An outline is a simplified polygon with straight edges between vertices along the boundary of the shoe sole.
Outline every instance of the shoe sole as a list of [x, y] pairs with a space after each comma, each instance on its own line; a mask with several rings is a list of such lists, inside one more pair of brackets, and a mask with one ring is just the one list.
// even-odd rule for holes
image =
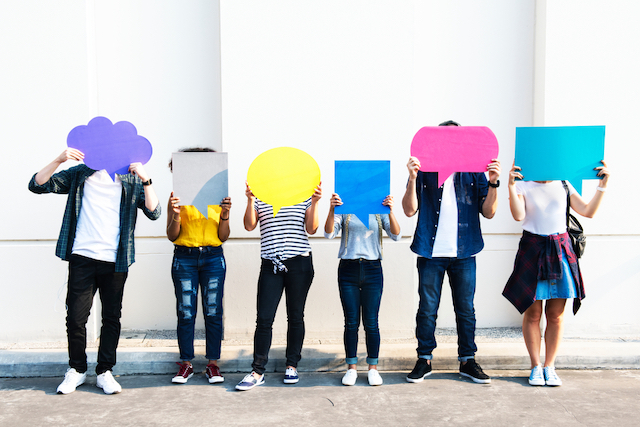
[[534, 386], [544, 386], [545, 384], [544, 380], [539, 381], [541, 380], [535, 381], [529, 380], [529, 385]]
[[299, 382], [299, 378], [297, 379], [284, 379], [283, 382], [285, 384], [295, 384]]
[[96, 384], [97, 387], [103, 390], [104, 393], [108, 395], [118, 394], [121, 393], [122, 390], [116, 390], [109, 392], [104, 389], [104, 388]]
[[460, 375], [464, 376], [471, 379], [476, 383], [483, 384], [489, 384], [491, 383], [491, 379], [480, 379], [476, 378], [471, 375], [466, 373], [460, 372]]
[[562, 383], [556, 384], [551, 383], [547, 382], [544, 384], [542, 384], [550, 387], [558, 387], [562, 385]]
[[432, 372], [428, 372], [421, 377], [419, 378], [411, 378], [407, 376], [406, 379], [407, 382], [412, 383], [418, 383], [423, 381], [424, 379], [432, 374]]
[[173, 377], [172, 379], [172, 383], [184, 384], [195, 374], [191, 373], [187, 378], [181, 377]]
[[217, 376], [215, 377], [208, 378], [208, 382], [211, 384], [220, 383], [224, 382], [224, 377]]
[[260, 385], [264, 384], [264, 382], [263, 382], [250, 386], [242, 386], [236, 385], [235, 389], [239, 391], [247, 391], [252, 389]]

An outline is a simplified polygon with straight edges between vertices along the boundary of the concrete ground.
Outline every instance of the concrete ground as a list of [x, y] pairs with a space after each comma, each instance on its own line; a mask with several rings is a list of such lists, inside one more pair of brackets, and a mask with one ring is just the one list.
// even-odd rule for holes
[[640, 370], [560, 370], [559, 374], [565, 383], [560, 387], [530, 387], [527, 382], [528, 371], [518, 370], [486, 371], [493, 377], [491, 385], [478, 385], [464, 378], [454, 371], [437, 371], [420, 384], [410, 384], [405, 381], [406, 372], [383, 372], [384, 386], [372, 387], [367, 384], [366, 374], [361, 373], [355, 386], [347, 387], [340, 385], [340, 372], [302, 373], [298, 385], [283, 385], [281, 373], [267, 373], [265, 384], [247, 392], [236, 392], [233, 387], [244, 376], [238, 373], [225, 375], [226, 380], [223, 384], [209, 385], [202, 374], [196, 375], [185, 385], [171, 384], [169, 375], [134, 375], [117, 377], [123, 388], [122, 394], [108, 396], [95, 386], [95, 376], [89, 377], [87, 382], [70, 395], [54, 394], [60, 378], [0, 378], [0, 426], [157, 426], [174, 425], [191, 426], [230, 425], [375, 426], [472, 425], [511, 426], [636, 426], [640, 424]]

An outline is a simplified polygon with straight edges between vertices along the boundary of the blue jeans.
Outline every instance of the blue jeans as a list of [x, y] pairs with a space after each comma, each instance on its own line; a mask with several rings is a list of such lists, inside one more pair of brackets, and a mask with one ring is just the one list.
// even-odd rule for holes
[[339, 290], [345, 318], [344, 337], [344, 342], [347, 364], [357, 364], [357, 354], [358, 332], [360, 324], [360, 313], [362, 309], [362, 320], [365, 331], [367, 354], [367, 363], [371, 365], [377, 365], [380, 345], [380, 336], [378, 322], [378, 317], [383, 287], [383, 274], [380, 260], [352, 260], [342, 259], [339, 264], [338, 275]]
[[185, 361], [194, 359], [194, 334], [197, 310], [197, 303], [198, 289], [202, 288], [202, 300], [204, 315], [206, 335], [206, 352], [205, 357], [210, 360], [219, 360], [221, 351], [223, 306], [222, 305], [226, 267], [222, 247], [187, 247], [175, 245], [174, 255], [171, 272], [177, 301], [177, 334], [181, 360]]
[[432, 351], [436, 348], [435, 331], [438, 307], [440, 303], [444, 274], [448, 275], [451, 288], [458, 336], [458, 350], [459, 360], [464, 361], [474, 358], [477, 348], [475, 344], [475, 320], [474, 299], [476, 280], [476, 264], [475, 257], [463, 258], [430, 258], [418, 257], [417, 264], [419, 275], [419, 306], [416, 319], [416, 334], [418, 341], [418, 358], [432, 359]]

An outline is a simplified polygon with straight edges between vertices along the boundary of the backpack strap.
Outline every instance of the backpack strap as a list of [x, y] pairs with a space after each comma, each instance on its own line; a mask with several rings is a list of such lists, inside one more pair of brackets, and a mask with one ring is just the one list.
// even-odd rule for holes
[[561, 181], [567, 195], [567, 200], [566, 217], [566, 221], [567, 227], [569, 227], [570, 209], [570, 198], [569, 189], [567, 184], [565, 180]]

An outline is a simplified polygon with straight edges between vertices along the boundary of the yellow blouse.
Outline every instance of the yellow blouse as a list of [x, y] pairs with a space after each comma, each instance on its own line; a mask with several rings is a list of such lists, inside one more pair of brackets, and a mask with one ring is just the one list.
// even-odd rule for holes
[[181, 206], [180, 210], [181, 226], [179, 237], [173, 243], [177, 245], [189, 247], [214, 246], [218, 246], [223, 245], [218, 236], [218, 230], [220, 218], [220, 214], [222, 209], [220, 205], [208, 205], [208, 219], [203, 216], [194, 206]]

